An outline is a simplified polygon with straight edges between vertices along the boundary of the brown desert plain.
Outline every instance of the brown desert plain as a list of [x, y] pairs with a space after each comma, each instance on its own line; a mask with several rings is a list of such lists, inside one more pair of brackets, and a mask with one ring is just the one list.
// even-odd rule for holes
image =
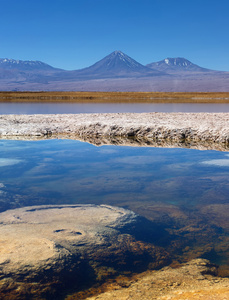
[[162, 92], [0, 92], [0, 102], [6, 102], [10, 101], [15, 102], [42, 102], [40, 101], [49, 102], [63, 102], [67, 101], [74, 102], [106, 102], [150, 102], [155, 103], [159, 102], [164, 103], [229, 103], [229, 93], [227, 92], [204, 93], [202, 92], [197, 93], [169, 92], [170, 93]]

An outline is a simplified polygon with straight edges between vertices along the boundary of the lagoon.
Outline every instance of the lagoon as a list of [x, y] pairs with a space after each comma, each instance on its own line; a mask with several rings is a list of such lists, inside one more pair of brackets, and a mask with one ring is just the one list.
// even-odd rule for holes
[[[227, 214], [229, 206], [229, 152], [203, 151], [187, 149], [177, 149], [144, 147], [106, 146], [97, 147], [87, 143], [77, 141], [63, 140], [29, 141], [12, 141], [0, 140], [0, 194], [1, 198], [0, 207], [1, 211], [18, 207], [47, 204], [105, 204], [127, 208], [162, 226], [169, 233], [168, 240], [158, 242], [169, 248], [174, 258], [184, 261], [188, 258], [198, 256], [208, 257], [214, 249], [213, 261], [223, 265], [228, 265], [228, 247], [225, 243], [228, 232], [228, 223]], [[177, 249], [170, 245], [175, 241], [184, 243], [177, 254]]]
[[42, 102], [38, 103], [30, 102], [32, 103], [18, 102], [0, 102], [0, 114], [67, 114], [71, 113], [75, 114], [84, 113], [114, 113], [131, 112], [135, 113], [150, 112], [214, 112], [218, 113], [225, 112], [229, 112], [229, 103], [143, 103], [82, 103], [69, 103], [71, 102], [62, 103], [58, 102], [54, 103]]
[[[54, 139], [53, 140], [25, 141], [0, 140], [0, 212], [6, 212], [11, 209], [43, 205], [54, 205], [58, 211], [61, 205], [108, 205], [129, 210], [146, 220], [138, 225], [143, 227], [134, 229], [136, 235], [140, 241], [142, 248], [144, 241], [150, 247], [156, 247], [167, 264], [183, 263], [197, 257], [206, 258], [220, 266], [220, 274], [228, 277], [229, 259], [228, 234], [229, 230], [228, 216], [229, 206], [229, 152], [222, 152], [210, 150], [204, 151], [191, 149], [171, 148], [138, 147], [107, 145], [98, 147], [91, 144], [74, 140]], [[113, 271], [117, 266], [111, 253], [105, 267], [102, 265], [102, 278], [108, 279], [113, 273], [123, 275], [138, 271], [143, 271], [150, 267], [148, 253], [136, 259], [140, 265], [137, 270], [131, 262], [121, 269]], [[60, 298], [49, 296], [45, 299], [63, 299], [69, 292], [68, 288], [60, 285], [59, 292]], [[69, 235], [69, 229], [58, 227], [56, 234]], [[90, 287], [90, 276], [85, 275], [83, 284], [84, 288]], [[92, 257], [88, 256], [87, 261], [94, 261]], [[48, 276], [46, 282], [52, 279]], [[71, 285], [71, 292], [75, 291]], [[75, 232], [80, 236], [81, 232]], [[66, 272], [66, 278], [70, 277]]]

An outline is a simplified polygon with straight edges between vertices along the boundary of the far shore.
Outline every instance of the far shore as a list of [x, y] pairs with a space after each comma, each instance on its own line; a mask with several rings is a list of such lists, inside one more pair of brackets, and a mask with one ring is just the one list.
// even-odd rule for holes
[[108, 102], [115, 103], [183, 103], [229, 103], [229, 93], [222, 92], [222, 93], [216, 92], [218, 93], [194, 93], [172, 92], [164, 93], [166, 92], [28, 92], [12, 92], [0, 92], [0, 102], [68, 102], [81, 102], [108, 103]]

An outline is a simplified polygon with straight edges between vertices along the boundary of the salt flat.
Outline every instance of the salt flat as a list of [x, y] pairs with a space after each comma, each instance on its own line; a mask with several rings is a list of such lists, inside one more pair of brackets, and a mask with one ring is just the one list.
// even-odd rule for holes
[[102, 113], [98, 113], [94, 114], [54, 114], [20, 115], [0, 115], [0, 139], [24, 139], [28, 138], [32, 139], [47, 138], [69, 138], [82, 139], [86, 141], [91, 139], [100, 140], [105, 139], [107, 143], [115, 138], [123, 138], [127, 139], [126, 144], [130, 143], [130, 139], [147, 144], [153, 144], [153, 146], [186, 146], [195, 148], [227, 150], [229, 146], [229, 113]]

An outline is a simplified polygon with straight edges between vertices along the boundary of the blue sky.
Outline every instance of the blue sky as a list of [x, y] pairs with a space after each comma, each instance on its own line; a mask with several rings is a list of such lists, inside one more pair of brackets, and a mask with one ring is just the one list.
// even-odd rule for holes
[[0, 57], [27, 60], [40, 60], [56, 67], [67, 69], [77, 69], [89, 66], [115, 50], [120, 50], [141, 63], [145, 64], [171, 57], [184, 57], [201, 66], [221, 70], [229, 70], [229, 16], [229, 0], [223, 0], [102, 0], [0, 0]]

